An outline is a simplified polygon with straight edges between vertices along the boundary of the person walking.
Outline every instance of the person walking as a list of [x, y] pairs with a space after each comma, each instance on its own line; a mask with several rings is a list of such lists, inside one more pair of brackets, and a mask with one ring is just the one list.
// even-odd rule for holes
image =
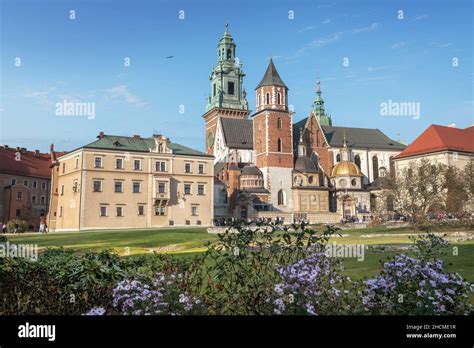
[[16, 223], [14, 225], [14, 229], [13, 234], [17, 234], [18, 233], [19, 225], [20, 224]]
[[5, 222], [3, 222], [2, 225], [2, 233], [5, 234], [6, 234], [7, 230], [7, 226]]

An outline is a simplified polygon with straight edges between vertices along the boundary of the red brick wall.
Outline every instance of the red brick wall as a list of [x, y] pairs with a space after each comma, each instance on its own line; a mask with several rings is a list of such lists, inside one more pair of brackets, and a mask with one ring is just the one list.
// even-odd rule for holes
[[[270, 166], [275, 167], [281, 167], [292, 168], [293, 166], [292, 130], [291, 117], [287, 112], [269, 111], [267, 117], [266, 115], [267, 111], [263, 111], [254, 117], [254, 143], [257, 147], [256, 162], [257, 167], [261, 168]], [[282, 139], [282, 146], [281, 153], [278, 153], [278, 139]], [[267, 152], [267, 140], [266, 119], [268, 116], [268, 153]], [[259, 153], [258, 148], [260, 141], [263, 149], [261, 153]], [[278, 119], [281, 119], [281, 129], [278, 128]], [[259, 122], [262, 126], [260, 132], [259, 128]]]
[[331, 170], [334, 164], [333, 159], [332, 151], [330, 151], [327, 144], [322, 131], [319, 126], [317, 121], [315, 117], [311, 115], [308, 123], [304, 131], [304, 140], [309, 146], [307, 153], [309, 157], [313, 151], [317, 153], [319, 157], [320, 163], [326, 175], [330, 175]]

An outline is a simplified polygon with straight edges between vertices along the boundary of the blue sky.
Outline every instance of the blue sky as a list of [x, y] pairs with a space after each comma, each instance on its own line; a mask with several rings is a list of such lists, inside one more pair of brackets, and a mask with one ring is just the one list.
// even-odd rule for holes
[[[465, 127], [474, 123], [473, 70], [473, 8], [470, 0], [432, 1], [304, 1], [219, 1], [71, 0], [67, 1], [1, 0], [0, 143], [47, 151], [51, 142], [60, 150], [71, 150], [94, 140], [100, 130], [108, 134], [149, 136], [156, 131], [168, 136], [172, 141], [203, 150], [205, 141], [204, 123], [205, 97], [210, 91], [209, 73], [211, 65], [216, 63], [216, 45], [224, 30], [225, 20], [229, 19], [229, 30], [237, 44], [237, 54], [247, 75], [244, 81], [251, 109], [255, 109], [254, 89], [262, 77], [271, 55], [282, 78], [290, 89], [289, 99], [295, 110], [295, 122], [307, 116], [315, 96], [315, 83], [319, 72], [327, 111], [332, 115], [334, 125], [379, 128], [392, 138], [410, 142], [432, 123]], [[65, 100], [96, 103], [95, 119], [80, 116], [56, 116], [55, 103]], [[389, 100], [420, 103], [421, 117], [380, 116], [380, 104]], [[76, 20], [69, 19], [70, 9], [75, 11]], [[131, 65], [124, 67], [124, 58], [129, 56]], [[16, 57], [21, 58], [21, 66], [15, 67]], [[349, 66], [343, 66], [344, 57], [349, 59]], [[403, 10], [403, 19], [398, 19], [399, 10]], [[184, 11], [184, 19], [179, 19], [180, 11]], [[457, 58], [458, 66], [453, 66], [453, 58]]]

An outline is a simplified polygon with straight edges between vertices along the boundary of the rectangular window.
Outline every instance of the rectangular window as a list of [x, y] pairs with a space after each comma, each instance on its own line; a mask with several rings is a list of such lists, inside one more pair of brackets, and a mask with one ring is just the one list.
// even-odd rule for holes
[[79, 165], [79, 158], [76, 158], [75, 161], [75, 169], [78, 169]]
[[105, 206], [101, 206], [100, 209], [100, 216], [102, 217], [106, 217], [107, 215], [107, 207]]
[[134, 160], [134, 170], [141, 170], [141, 160]]
[[133, 193], [140, 193], [140, 182], [133, 182]]
[[156, 171], [165, 172], [166, 172], [166, 162], [162, 161], [157, 161], [156, 164]]
[[28, 186], [28, 180], [24, 180], [24, 184], [27, 188]]
[[190, 195], [191, 193], [191, 184], [184, 184], [184, 192], [186, 195]]
[[216, 96], [216, 84], [213, 84], [213, 96]]
[[64, 185], [61, 185], [60, 195], [64, 195]]
[[11, 181], [11, 185], [13, 186], [16, 185], [17, 181], [17, 180], [13, 178]]
[[97, 168], [102, 168], [102, 157], [95, 157], [95, 162], [94, 167]]
[[46, 190], [46, 184], [44, 181], [41, 186], [42, 186], [42, 190]]
[[192, 206], [191, 208], [191, 212], [192, 216], [197, 216], [198, 214], [198, 207], [196, 206]]
[[41, 196], [40, 200], [41, 204], [46, 204], [46, 197], [45, 196]]
[[204, 195], [204, 184], [198, 184], [198, 195]]
[[21, 209], [16, 209], [16, 217], [19, 217], [21, 214]]
[[139, 205], [138, 208], [138, 215], [143, 216], [144, 214], [144, 207], [143, 205]]
[[164, 216], [165, 214], [165, 207], [156, 207], [155, 210], [155, 215], [160, 216]]
[[158, 185], [158, 193], [166, 193], [166, 184], [163, 182], [159, 182]]
[[116, 158], [116, 169], [123, 169], [123, 159], [121, 158]]
[[116, 207], [116, 216], [119, 217], [123, 217], [123, 207], [119, 206], [120, 207]]
[[33, 181], [32, 186], [32, 188], [36, 189], [37, 187], [37, 182], [35, 181]]
[[62, 163], [62, 173], [65, 173], [65, 163]]
[[93, 192], [101, 192], [102, 190], [102, 181], [100, 180], [94, 180], [93, 183]]
[[73, 181], [73, 186], [72, 188], [73, 192], [77, 192], [78, 190], [78, 181], [76, 180]]
[[198, 173], [200, 174], [204, 174], [204, 164], [199, 164], [198, 169]]
[[228, 94], [230, 95], [234, 95], [234, 82], [228, 82]]
[[59, 213], [59, 217], [62, 217], [63, 215], [63, 206], [60, 206]]
[[32, 195], [31, 199], [32, 201], [32, 203], [36, 203], [36, 195]]
[[185, 163], [185, 173], [191, 173], [192, 167], [191, 168], [191, 163]]
[[121, 193], [122, 191], [122, 182], [118, 181], [116, 181], [115, 184], [115, 192], [117, 193]]

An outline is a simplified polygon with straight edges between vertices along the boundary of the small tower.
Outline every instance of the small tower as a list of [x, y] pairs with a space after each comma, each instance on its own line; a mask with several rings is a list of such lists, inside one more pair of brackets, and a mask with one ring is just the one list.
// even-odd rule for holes
[[322, 97], [322, 94], [320, 86], [320, 80], [318, 79], [317, 81], [316, 96], [315, 100], [313, 104], [313, 110], [316, 117], [320, 125], [331, 126], [332, 126], [332, 121], [330, 115], [326, 114], [324, 106], [324, 101]]
[[293, 208], [291, 189], [293, 162], [292, 114], [288, 111], [288, 88], [282, 80], [271, 58], [269, 64], [261, 81], [256, 88], [257, 110], [253, 117], [254, 148], [257, 167], [261, 170], [264, 175], [265, 186], [271, 193], [271, 202], [276, 210], [289, 211]]
[[208, 154], [213, 154], [214, 150], [214, 143], [216, 135], [216, 128], [219, 117], [223, 117], [247, 119], [250, 112], [248, 106], [245, 89], [243, 87], [243, 79], [245, 75], [242, 69], [242, 64], [236, 58], [236, 45], [228, 29], [228, 23], [226, 23], [224, 35], [220, 38], [217, 47], [217, 64], [212, 66], [209, 79], [211, 82], [211, 91], [207, 98], [206, 111], [203, 117], [206, 122], [206, 149]]

